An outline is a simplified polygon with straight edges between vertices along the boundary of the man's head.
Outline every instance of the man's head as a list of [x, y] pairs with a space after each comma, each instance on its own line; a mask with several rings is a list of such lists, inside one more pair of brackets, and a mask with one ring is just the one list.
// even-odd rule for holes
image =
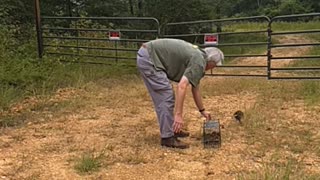
[[207, 63], [206, 70], [208, 70], [214, 68], [214, 67], [222, 65], [222, 63], [224, 60], [224, 56], [223, 52], [219, 49], [214, 47], [208, 47], [204, 49], [204, 50], [206, 54], [206, 59]]

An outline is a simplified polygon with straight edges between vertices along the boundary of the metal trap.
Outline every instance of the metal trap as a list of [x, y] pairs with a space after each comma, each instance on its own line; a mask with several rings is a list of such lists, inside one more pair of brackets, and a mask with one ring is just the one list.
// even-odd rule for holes
[[219, 120], [208, 120], [210, 121], [205, 121], [203, 125], [203, 140], [204, 148], [217, 148], [221, 147], [221, 133], [220, 124]]

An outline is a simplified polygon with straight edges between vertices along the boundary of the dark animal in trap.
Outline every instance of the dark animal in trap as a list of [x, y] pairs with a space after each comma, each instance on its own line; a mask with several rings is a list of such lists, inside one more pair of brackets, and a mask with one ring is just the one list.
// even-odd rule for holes
[[207, 120], [209, 121], [205, 121], [203, 125], [203, 142], [204, 148], [217, 148], [221, 147], [221, 131], [220, 124], [219, 120]]

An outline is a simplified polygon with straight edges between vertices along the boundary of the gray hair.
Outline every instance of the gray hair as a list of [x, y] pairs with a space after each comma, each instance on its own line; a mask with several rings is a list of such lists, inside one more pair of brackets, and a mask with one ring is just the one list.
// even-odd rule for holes
[[224, 56], [223, 52], [219, 49], [214, 47], [208, 47], [204, 49], [205, 52], [207, 57], [206, 59], [207, 61], [211, 61], [216, 62], [214, 63], [218, 66], [222, 65], [222, 63], [224, 60]]

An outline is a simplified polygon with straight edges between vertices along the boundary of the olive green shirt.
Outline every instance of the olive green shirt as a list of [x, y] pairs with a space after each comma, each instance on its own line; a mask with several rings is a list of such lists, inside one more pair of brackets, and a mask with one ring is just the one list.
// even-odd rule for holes
[[201, 78], [204, 76], [206, 64], [206, 60], [204, 58], [204, 54], [198, 47], [187, 42], [182, 40], [174, 39], [157, 39], [144, 44], [148, 50], [151, 60], [154, 64], [156, 70], [162, 70], [166, 73], [168, 78], [173, 81], [179, 82], [183, 75], [187, 78], [190, 84], [195, 88], [199, 83]]

